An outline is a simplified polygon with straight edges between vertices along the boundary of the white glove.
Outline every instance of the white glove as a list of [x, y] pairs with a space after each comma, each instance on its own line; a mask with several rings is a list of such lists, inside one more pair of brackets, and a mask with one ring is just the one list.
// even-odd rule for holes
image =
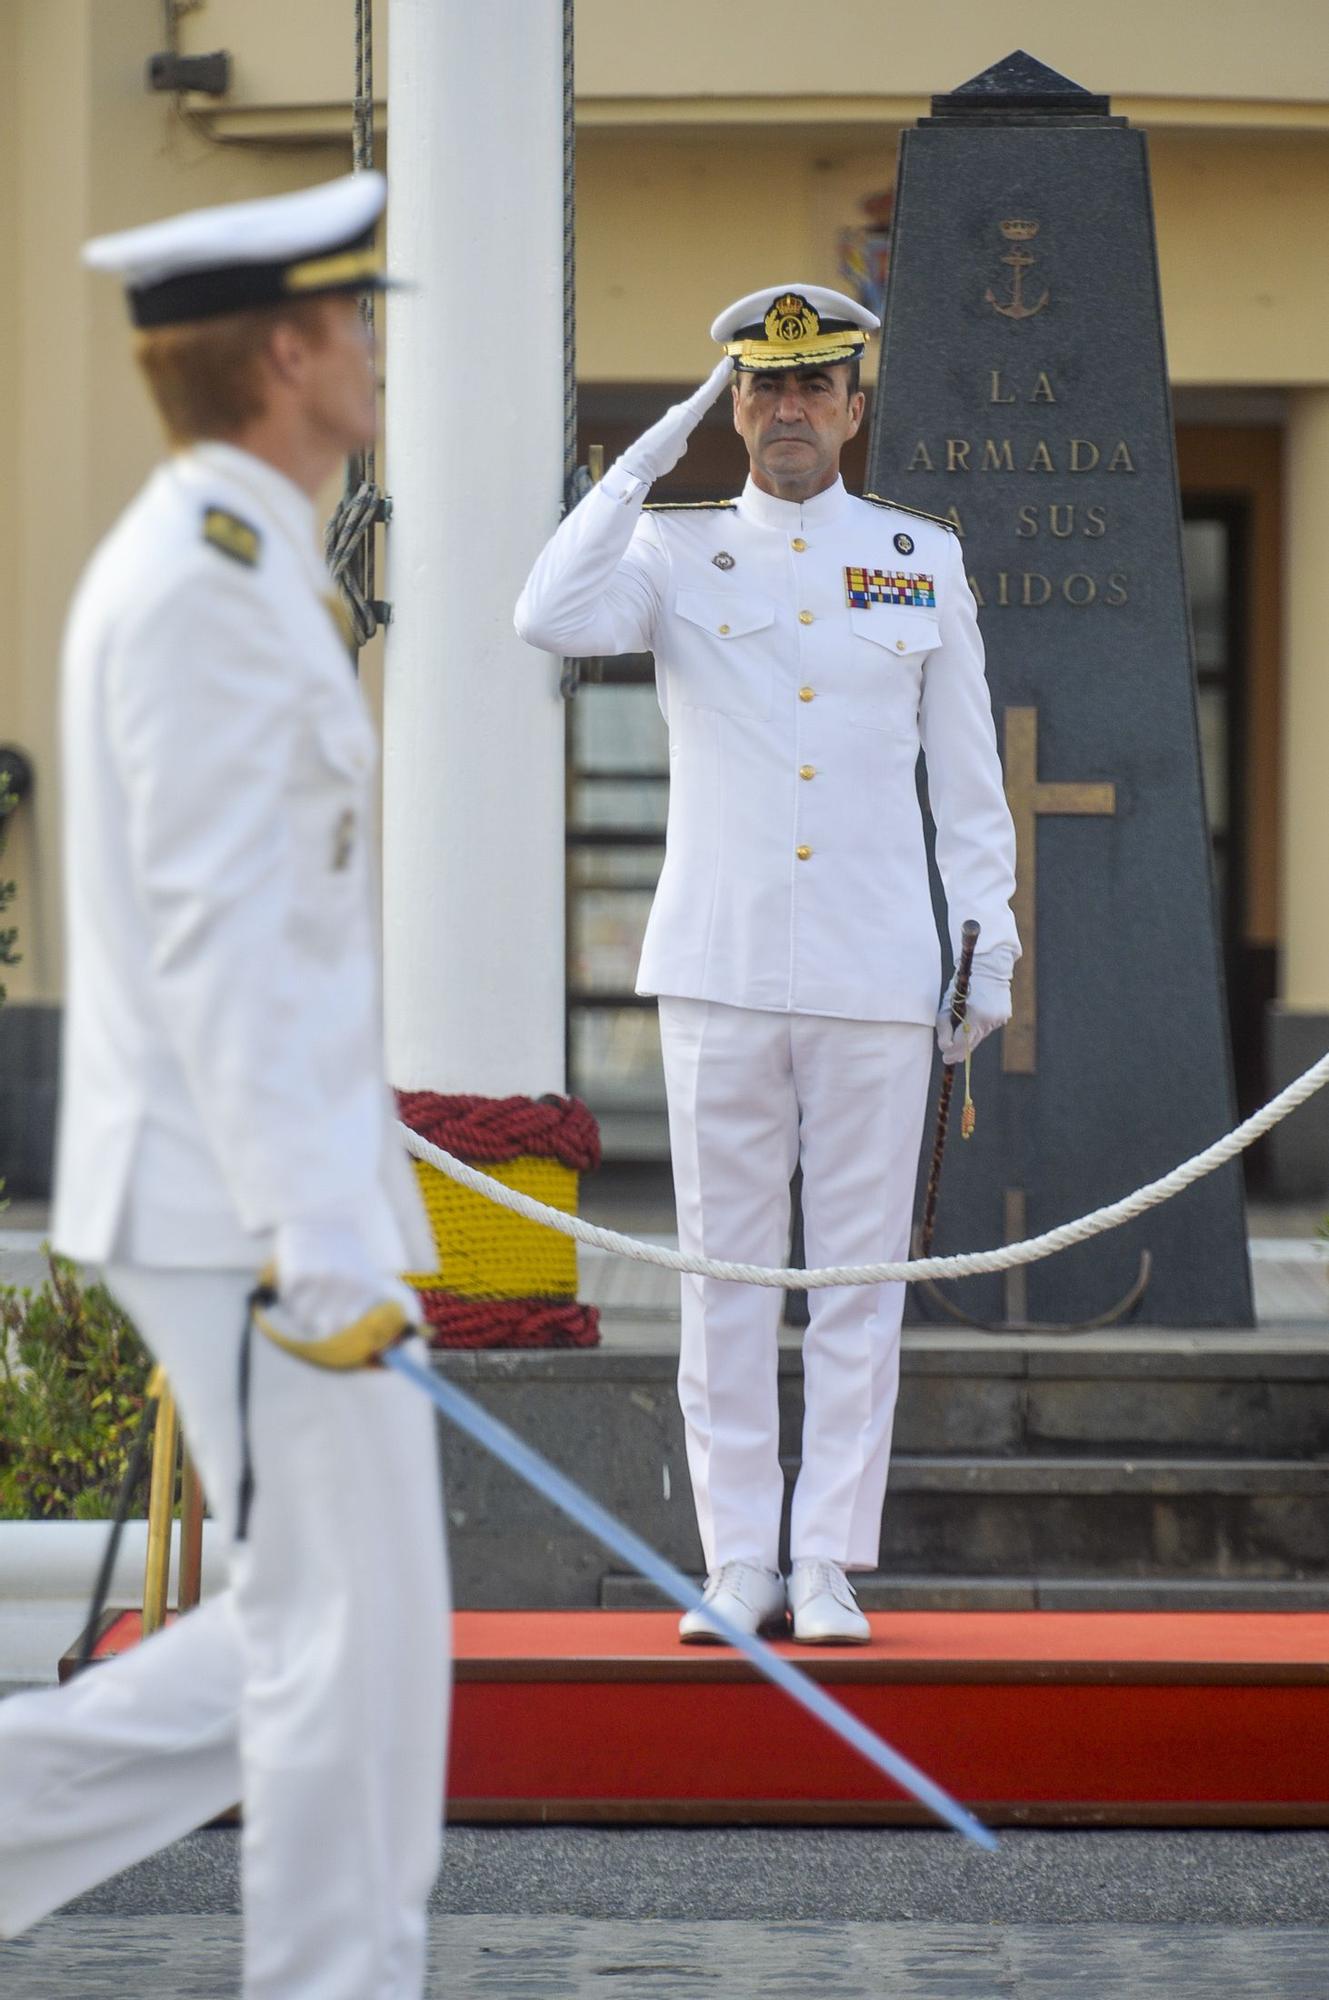
[[733, 372], [733, 359], [726, 355], [693, 395], [669, 408], [661, 419], [644, 433], [621, 454], [614, 469], [620, 469], [634, 479], [650, 485], [673, 469], [684, 455], [692, 433], [706, 412], [717, 399]]
[[317, 1340], [342, 1330], [376, 1306], [390, 1300], [402, 1306], [414, 1323], [420, 1321], [420, 1303], [411, 1289], [381, 1270], [369, 1253], [353, 1219], [323, 1219], [279, 1224], [274, 1241], [279, 1300], [300, 1331]]
[[936, 1024], [937, 1041], [944, 1063], [952, 1064], [963, 1060], [967, 1049], [972, 1051], [994, 1030], [1005, 1025], [1012, 1018], [1011, 979], [983, 969], [976, 964], [972, 973], [964, 1023], [957, 1027], [952, 1024], [951, 1007], [955, 989], [954, 976], [946, 990]]

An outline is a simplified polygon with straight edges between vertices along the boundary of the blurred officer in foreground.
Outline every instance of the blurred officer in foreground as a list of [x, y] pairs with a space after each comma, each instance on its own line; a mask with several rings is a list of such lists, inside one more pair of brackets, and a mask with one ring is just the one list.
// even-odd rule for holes
[[375, 370], [356, 292], [382, 284], [373, 238], [385, 184], [370, 173], [288, 197], [199, 212], [89, 244], [85, 261], [125, 280], [142, 367], [174, 448], [92, 558], [66, 630], [63, 699], [68, 982], [54, 1244], [103, 1274], [166, 1371], [230, 1561], [230, 1587], [156, 1637], [61, 1688], [0, 1703], [0, 1935], [7, 1935], [236, 1803], [244, 1804], [245, 1995], [251, 2000], [414, 2000], [422, 1992], [426, 1897], [437, 1870], [445, 1740], [447, 1590], [433, 1415], [407, 1384], [384, 1371], [325, 1372], [254, 1339], [248, 1428], [254, 1490], [246, 1529], [236, 1518], [244, 1461], [237, 1381], [247, 1301], [261, 1267], [273, 1261], [289, 1324], [316, 1341], [388, 1300], [417, 1306], [390, 1274], [427, 1263], [431, 1244], [384, 1081], [369, 827], [377, 746], [337, 625], [318, 542], [314, 494], [375, 431]]
[[[1010, 911], [1015, 856], [973, 603], [957, 538], [947, 523], [845, 491], [838, 461], [863, 419], [859, 355], [878, 320], [850, 297], [795, 284], [741, 298], [710, 329], [727, 354], [705, 384], [641, 437], [562, 524], [537, 561], [517, 608], [517, 630], [534, 645], [569, 656], [654, 652], [660, 704], [669, 726], [671, 781], [665, 861], [645, 937], [637, 991], [658, 996], [681, 1248], [769, 1267], [786, 1259], [791, 1172], [801, 1163], [808, 1266], [890, 1262], [906, 1257], [934, 1028], [948, 1062], [964, 1053], [939, 994], [942, 973], [914, 771], [922, 748], [954, 946], [965, 918], [982, 924], [968, 1013], [971, 1047], [1010, 1016], [1010, 976], [1020, 949]], [[789, 1610], [796, 1641], [861, 1644], [870, 1634], [845, 1572], [876, 1568], [898, 1377], [903, 1285], [812, 1290], [804, 1349], [805, 1423], [792, 1513], [788, 1591], [777, 1567], [783, 1494], [777, 1385], [778, 1291], [683, 1278], [680, 1389], [710, 1603], [746, 1630], [782, 1630]], [[650, 485], [680, 462], [692, 431], [727, 383], [751, 468], [739, 499], [642, 510]], [[705, 1642], [716, 1637], [702, 1608], [683, 1617], [681, 1638]]]

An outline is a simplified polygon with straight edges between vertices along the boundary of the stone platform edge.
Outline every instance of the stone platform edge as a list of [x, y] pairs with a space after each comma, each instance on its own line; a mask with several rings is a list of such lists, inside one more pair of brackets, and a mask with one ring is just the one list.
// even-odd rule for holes
[[[986, 1335], [961, 1329], [905, 1327], [900, 1368], [905, 1375], [945, 1375], [962, 1363], [965, 1373], [1010, 1378], [1062, 1378], [1075, 1375], [1115, 1377], [1128, 1362], [1133, 1374], [1164, 1377], [1181, 1372], [1199, 1377], [1265, 1378], [1275, 1366], [1281, 1379], [1316, 1379], [1329, 1373], [1329, 1325], [1322, 1321], [1288, 1321], [1235, 1329], [1120, 1328], [1084, 1335]], [[487, 1350], [434, 1350], [433, 1366], [458, 1382], [625, 1380], [673, 1380], [677, 1370], [677, 1322], [654, 1322], [650, 1346], [640, 1337], [646, 1329], [636, 1323], [633, 1346], [615, 1346], [613, 1315], [604, 1315], [605, 1341], [593, 1349]], [[801, 1356], [796, 1345], [781, 1346], [778, 1366], [782, 1375], [801, 1374]]]

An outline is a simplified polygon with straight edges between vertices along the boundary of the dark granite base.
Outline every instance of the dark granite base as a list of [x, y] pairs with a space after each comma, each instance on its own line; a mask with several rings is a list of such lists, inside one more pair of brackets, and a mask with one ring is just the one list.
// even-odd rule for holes
[[54, 1146], [61, 1010], [55, 1005], [10, 1003], [0, 1008], [0, 1175], [7, 1198], [33, 1200], [48, 1198], [51, 1188]]
[[[1329, 1091], [1320, 1092], [1276, 1128], [1266, 1140], [1267, 1198], [1284, 1201], [1329, 1203]], [[1265, 1016], [1269, 1092], [1277, 1094], [1329, 1050], [1329, 1012], [1294, 1011], [1274, 1002]]]

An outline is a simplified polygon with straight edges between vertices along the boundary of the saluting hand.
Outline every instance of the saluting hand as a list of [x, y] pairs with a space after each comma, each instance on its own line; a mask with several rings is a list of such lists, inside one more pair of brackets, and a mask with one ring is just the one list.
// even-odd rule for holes
[[726, 355], [692, 396], [669, 408], [662, 418], [626, 449], [617, 462], [631, 476], [649, 484], [671, 471], [684, 455], [692, 433], [706, 412], [717, 399], [733, 373], [733, 359]]

